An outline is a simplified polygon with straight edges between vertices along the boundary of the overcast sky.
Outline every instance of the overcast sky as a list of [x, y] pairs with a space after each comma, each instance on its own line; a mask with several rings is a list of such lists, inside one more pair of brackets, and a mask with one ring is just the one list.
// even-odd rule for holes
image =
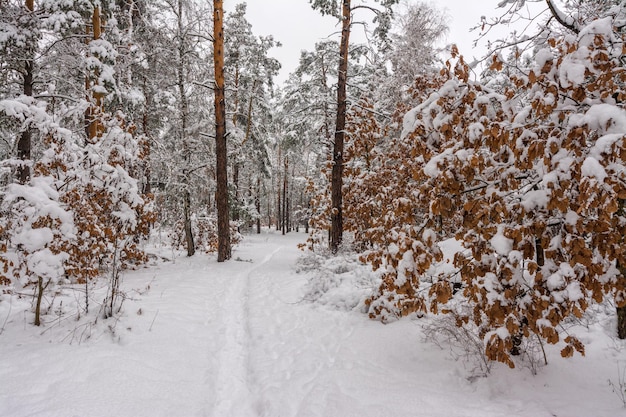
[[[338, 40], [338, 32], [337, 19], [327, 16], [323, 16], [318, 12], [312, 9], [308, 0], [224, 0], [226, 10], [233, 10], [235, 5], [245, 1], [248, 5], [247, 15], [256, 35], [273, 35], [275, 39], [281, 42], [283, 46], [273, 51], [271, 55], [279, 59], [283, 66], [278, 81], [283, 82], [289, 73], [295, 69], [298, 63], [301, 50], [313, 50], [315, 43], [329, 36], [335, 36]], [[477, 36], [476, 32], [470, 33], [469, 29], [479, 23], [481, 16], [494, 17], [502, 10], [496, 10], [497, 5], [501, 0], [440, 0], [431, 3], [446, 11], [450, 18], [450, 32], [446, 43], [457, 43], [462, 54], [470, 61], [473, 55], [478, 57], [485, 50], [472, 51], [472, 42]], [[418, 0], [408, 0], [410, 4]], [[359, 40], [356, 33], [354, 39]]]

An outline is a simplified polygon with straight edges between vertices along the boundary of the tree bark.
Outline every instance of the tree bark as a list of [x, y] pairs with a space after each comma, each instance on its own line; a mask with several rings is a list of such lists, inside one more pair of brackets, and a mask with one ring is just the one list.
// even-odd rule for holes
[[41, 326], [41, 319], [40, 321], [41, 313], [41, 305], [43, 297], [44, 292], [50, 283], [50, 279], [44, 286], [42, 277], [37, 277], [37, 291], [36, 298], [35, 315], [34, 326]]
[[282, 212], [281, 195], [280, 182], [277, 186], [278, 191], [277, 196], [278, 196], [277, 205], [277, 213], [276, 230], [279, 231], [282, 229]]
[[621, 339], [626, 339], [626, 306], [621, 306], [623, 307], [617, 307], [617, 328], [618, 338]]
[[[102, 100], [103, 96], [101, 92], [97, 92], [92, 89], [90, 74], [88, 72], [85, 82], [85, 86], [90, 104], [86, 112], [87, 130], [88, 139], [90, 143], [95, 143], [102, 134], [104, 129], [100, 119], [103, 105]], [[101, 38], [102, 30], [102, 23], [100, 11], [100, 7], [96, 6], [94, 9], [92, 17], [92, 37], [88, 36], [86, 42], [89, 43], [91, 39], [93, 40], [97, 40]], [[96, 86], [99, 74], [93, 74], [93, 78], [96, 82]], [[87, 27], [86, 34], [89, 35], [89, 27]]]
[[222, 262], [231, 258], [228, 192], [227, 159], [226, 126], [225, 95], [224, 62], [223, 0], [214, 0], [214, 31], [213, 35], [214, 41], [214, 54], [213, 52], [215, 75], [215, 95], [214, 99], [216, 127], [216, 177], [217, 185], [216, 198], [218, 217], [218, 254], [217, 261]]
[[[232, 210], [232, 219], [235, 221], [240, 221], [239, 188], [239, 172], [240, 168], [237, 155], [236, 155], [233, 162], [233, 178], [234, 198]], [[235, 71], [233, 96], [234, 108], [232, 119], [233, 126], [237, 128], [237, 124], [239, 113], [239, 93], [238, 95], [239, 86], [240, 70], [239, 66], [238, 53], [235, 62]]]
[[[17, 172], [17, 180], [23, 184], [29, 181], [30, 175], [30, 167], [26, 164], [31, 158], [32, 134], [30, 126], [27, 126], [26, 129], [22, 133], [18, 141], [17, 148], [17, 156], [21, 163], [18, 167]], [[33, 60], [27, 60], [25, 64], [25, 70], [23, 80], [23, 92], [25, 96], [33, 96]]]
[[188, 187], [184, 192], [184, 224], [185, 238], [187, 249], [187, 256], [192, 257], [195, 253], [195, 245], [193, 233], [190, 213], [190, 209], [191, 199]]
[[255, 206], [257, 213], [256, 226], [257, 234], [261, 234], [261, 226], [260, 213], [261, 209], [260, 196], [260, 179], [261, 178], [257, 177], [256, 184]]
[[143, 88], [144, 96], [146, 99], [144, 110], [142, 117], [142, 126], [144, 137], [141, 145], [143, 158], [142, 159], [144, 179], [145, 183], [142, 190], [142, 194], [152, 194], [151, 185], [151, 166], [150, 162], [151, 156], [151, 139], [149, 133], [149, 118], [148, 113], [152, 106], [152, 96], [148, 91], [146, 85], [147, 78], [144, 75], [143, 80]]
[[343, 197], [342, 193], [343, 179], [343, 159], [346, 115], [347, 107], [347, 81], [349, 40], [351, 28], [351, 13], [350, 0], [342, 0], [342, 33], [340, 47], [340, 56], [338, 76], [336, 125], [333, 150], [333, 161], [331, 179], [331, 222], [330, 247], [332, 252], [336, 253], [341, 245], [343, 234], [343, 219], [342, 215]]
[[[239, 182], [239, 178], [240, 166], [238, 161], [233, 162], [233, 178], [234, 198], [232, 210], [232, 218], [235, 222], [240, 220], [240, 211], [241, 207], [240, 203]], [[237, 159], [236, 155], [234, 159]]]
[[287, 212], [287, 190], [288, 184], [287, 180], [288, 168], [288, 160], [285, 156], [284, 164], [283, 181], [282, 200], [283, 204], [282, 209], [282, 216], [281, 221], [282, 225], [281, 229], [282, 231], [282, 235], [285, 235], [288, 227], [287, 221], [288, 217]]
[[191, 220], [190, 170], [189, 169], [191, 162], [191, 149], [187, 135], [187, 128], [189, 116], [189, 105], [185, 89], [186, 79], [185, 75], [186, 69], [185, 61], [186, 49], [183, 34], [185, 30], [183, 20], [183, 0], [178, 0], [177, 20], [178, 30], [177, 82], [180, 101], [180, 138], [185, 166], [183, 169], [183, 177], [182, 181], [183, 185], [184, 226], [185, 240], [187, 248], [187, 256], [193, 256], [195, 253], [195, 246]]
[[[22, 162], [19, 166], [16, 173], [18, 181], [23, 184], [27, 182], [30, 178], [30, 168], [26, 163], [31, 159], [32, 135], [31, 129], [28, 125], [25, 130], [21, 135], [18, 141], [17, 148], [17, 158]], [[24, 66], [23, 83], [23, 94], [32, 97], [33, 93], [34, 65], [33, 58], [34, 54], [33, 50], [36, 45], [28, 45], [26, 53], [27, 55]], [[29, 13], [34, 13], [34, 0], [26, 0], [25, 5]]]
[[282, 215], [281, 196], [280, 175], [280, 171], [281, 149], [279, 145], [278, 152], [278, 157], [276, 163], [276, 182], [275, 184], [277, 192], [277, 207], [276, 212], [277, 210], [276, 231], [280, 231], [282, 227]]

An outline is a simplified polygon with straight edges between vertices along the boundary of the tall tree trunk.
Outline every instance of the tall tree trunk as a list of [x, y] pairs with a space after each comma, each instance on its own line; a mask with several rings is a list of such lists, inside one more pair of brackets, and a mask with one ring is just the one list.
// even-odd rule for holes
[[143, 87], [144, 97], [146, 97], [146, 101], [142, 118], [142, 126], [144, 137], [141, 144], [142, 161], [143, 167], [144, 180], [145, 182], [143, 187], [142, 194], [151, 194], [151, 166], [150, 162], [151, 156], [151, 141], [149, 133], [149, 120], [148, 113], [152, 102], [150, 93], [148, 93], [146, 85], [147, 78], [144, 75], [143, 80]]
[[[233, 213], [233, 220], [240, 220], [240, 211], [241, 207], [240, 200], [240, 191], [239, 180], [241, 167], [241, 163], [237, 160], [233, 164], [233, 184], [235, 199]], [[254, 80], [252, 88], [252, 93], [250, 97], [247, 111], [246, 132], [243, 141], [242, 140], [240, 151], [243, 152], [243, 147], [250, 138], [251, 126], [251, 116], [253, 105], [253, 95], [257, 84], [257, 80]], [[238, 88], [239, 68], [237, 68], [235, 77], [236, 79], [236, 85], [235, 92]], [[236, 114], [233, 118], [234, 125], [236, 126]], [[237, 103], [236, 109], [238, 106], [238, 101]]]
[[251, 125], [253, 104], [253, 100], [256, 88], [257, 88], [258, 80], [253, 80], [252, 92], [249, 99], [247, 116], [246, 131], [243, 143], [242, 144], [246, 143], [250, 137], [251, 129]]
[[[17, 170], [17, 180], [21, 183], [27, 183], [30, 177], [30, 167], [26, 164], [31, 158], [31, 148], [32, 134], [30, 126], [26, 126], [26, 130], [21, 135], [18, 141], [17, 148], [17, 157], [21, 162]], [[34, 51], [35, 45], [28, 45], [26, 52], [27, 55], [25, 60], [23, 78], [23, 94], [32, 97], [33, 93], [34, 63]], [[29, 13], [33, 14], [34, 10], [34, 0], [25, 0], [25, 6]]]
[[[280, 231], [282, 227], [282, 213], [281, 198], [280, 175], [281, 149], [279, 145], [278, 152], [278, 157], [276, 163], [276, 181], [275, 185], [277, 193], [277, 207], [276, 212], [277, 210], [276, 231]], [[273, 183], [274, 185], [274, 180]]]
[[[234, 200], [232, 203], [232, 216], [233, 220], [238, 221], [240, 220], [240, 214], [239, 212], [241, 207], [239, 203], [240, 199], [239, 186], [239, 177], [240, 167], [239, 163], [236, 159], [233, 164], [233, 180], [234, 196]], [[235, 155], [235, 160], [237, 157]]]
[[[272, 198], [268, 195], [267, 202], [267, 208], [268, 224], [268, 228], [271, 228], [272, 224], [273, 216], [272, 218], [271, 202]], [[266, 189], [266, 193], [269, 194], [271, 193], [267, 193], [267, 190]]]
[[351, 13], [350, 0], [342, 0], [342, 33], [340, 47], [340, 56], [338, 78], [336, 127], [335, 131], [333, 151], [333, 161], [331, 179], [331, 222], [330, 247], [332, 252], [336, 253], [341, 245], [343, 234], [343, 219], [342, 215], [343, 197], [342, 193], [343, 179], [343, 160], [345, 129], [347, 105], [347, 79], [348, 63], [349, 41], [351, 26]]
[[[329, 104], [327, 100], [324, 100], [323, 103], [324, 121], [323, 128], [326, 141], [330, 144], [331, 136], [330, 125], [329, 121], [331, 120], [329, 109]], [[328, 91], [327, 82], [327, 69], [324, 60], [324, 54], [321, 57], [321, 66], [322, 76], [320, 80], [322, 89], [322, 91]]]
[[180, 137], [182, 148], [184, 162], [183, 175], [183, 186], [184, 226], [185, 240], [187, 248], [187, 255], [192, 257], [195, 253], [195, 247], [191, 219], [190, 171], [191, 157], [191, 149], [187, 135], [187, 129], [189, 114], [189, 106], [185, 89], [186, 85], [186, 67], [185, 63], [186, 49], [183, 34], [185, 30], [183, 20], [183, 0], [178, 0], [177, 20], [178, 26], [178, 46], [177, 67], [178, 89], [180, 101]]
[[238, 92], [239, 86], [240, 71], [239, 64], [239, 56], [238, 51], [235, 56], [235, 68], [234, 87], [233, 92], [234, 98], [233, 96], [234, 109], [232, 119], [233, 126], [237, 127], [238, 114], [239, 100], [239, 96]]
[[278, 179], [279, 184], [277, 186], [277, 191], [278, 189], [277, 196], [278, 196], [277, 203], [277, 213], [276, 230], [279, 231], [282, 229], [282, 215], [281, 194], [280, 183]]
[[282, 195], [282, 217], [281, 221], [282, 225], [281, 229], [282, 231], [282, 235], [285, 235], [288, 224], [287, 217], [288, 219], [287, 210], [287, 190], [288, 184], [287, 180], [288, 168], [288, 160], [285, 156], [284, 165]]
[[[234, 199], [232, 206], [232, 218], [235, 222], [240, 220], [239, 187], [239, 175], [240, 169], [238, 155], [235, 155], [233, 163], [233, 177]], [[239, 102], [239, 93], [238, 95], [240, 72], [238, 57], [239, 57], [238, 52], [235, 56], [235, 71], [233, 95], [234, 111], [233, 110], [232, 120], [233, 126], [236, 128], [238, 124]]]
[[309, 234], [309, 221], [310, 219], [308, 213], [310, 209], [311, 206], [310, 199], [307, 203], [307, 215], [305, 219], [305, 233], [308, 234]]
[[184, 224], [185, 238], [187, 249], [187, 256], [193, 256], [195, 253], [195, 245], [192, 227], [190, 212], [190, 208], [191, 200], [190, 193], [187, 187], [184, 192]]
[[223, 0], [214, 0], [214, 31], [213, 35], [214, 41], [214, 47], [215, 95], [214, 99], [216, 126], [216, 176], [217, 186], [216, 197], [218, 217], [218, 262], [222, 262], [231, 258], [228, 194], [227, 157], [226, 128], [224, 61]]
[[[31, 158], [31, 150], [32, 134], [30, 126], [26, 126], [26, 128], [22, 133], [18, 141], [17, 148], [17, 157], [21, 162], [17, 170], [17, 178], [19, 182], [23, 184], [29, 181], [30, 175], [30, 168], [27, 163]], [[23, 80], [23, 92], [25, 96], [33, 96], [33, 60], [27, 60], [25, 64]]]
[[291, 232], [292, 230], [291, 217], [291, 199], [289, 191], [287, 193], [286, 213], [287, 233]]
[[[100, 119], [103, 108], [103, 93], [92, 88], [91, 78], [95, 79], [95, 86], [100, 74], [90, 74], [88, 73], [85, 80], [85, 86], [90, 104], [86, 112], [85, 117], [87, 124], [87, 135], [90, 143], [95, 143], [102, 134], [104, 129]], [[100, 6], [94, 8], [92, 16], [92, 24], [91, 28], [93, 37], [90, 37], [89, 26], [86, 30], [87, 38], [86, 42], [89, 43], [91, 39], [96, 40], [101, 39], [102, 28], [102, 24]]]
[[257, 211], [257, 215], [256, 224], [257, 234], [261, 234], [261, 226], [260, 213], [261, 209], [260, 198], [260, 179], [261, 178], [257, 177], [256, 184], [255, 206], [255, 207]]

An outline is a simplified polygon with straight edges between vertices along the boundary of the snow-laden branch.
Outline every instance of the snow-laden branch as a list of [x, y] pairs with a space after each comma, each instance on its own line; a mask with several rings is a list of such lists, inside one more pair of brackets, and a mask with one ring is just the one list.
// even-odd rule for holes
[[565, 15], [554, 3], [553, 0], [546, 0], [546, 2], [550, 11], [554, 17], [561, 25], [577, 34], [581, 31], [577, 24], [575, 20], [570, 16]]

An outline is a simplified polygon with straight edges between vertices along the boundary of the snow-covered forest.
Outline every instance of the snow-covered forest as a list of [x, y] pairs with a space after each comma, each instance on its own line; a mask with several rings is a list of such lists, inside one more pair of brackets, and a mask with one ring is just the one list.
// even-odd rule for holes
[[300, 0], [322, 15], [337, 17], [337, 32], [301, 53], [298, 67], [282, 83], [277, 81], [281, 65], [271, 52], [282, 45], [270, 34], [257, 34], [249, 21], [245, 2], [225, 11], [223, 0], [1, 0], [0, 5], [0, 303], [0, 416], [135, 415], [296, 416], [330, 415], [467, 416], [626, 416], [626, 0], [506, 0], [483, 6], [485, 15], [470, 35], [487, 46], [488, 54], [470, 62], [453, 42], [445, 44], [450, 19], [435, 3], [393, 0]]

